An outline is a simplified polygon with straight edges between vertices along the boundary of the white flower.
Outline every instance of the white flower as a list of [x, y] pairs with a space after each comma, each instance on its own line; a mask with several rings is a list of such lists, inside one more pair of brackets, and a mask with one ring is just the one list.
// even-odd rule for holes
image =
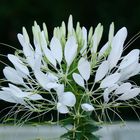
[[53, 73], [45, 74], [39, 70], [35, 70], [34, 73], [36, 78], [38, 82], [44, 89], [49, 90], [53, 88], [59, 87], [58, 86], [57, 80], [58, 81], [57, 77], [52, 74]]
[[10, 54], [8, 54], [8, 59], [12, 62], [16, 69], [26, 75], [29, 75], [29, 71], [27, 67], [26, 67], [24, 63], [23, 65], [23, 63], [17, 56]]
[[9, 81], [13, 83], [18, 84], [24, 85], [25, 84], [23, 80], [23, 79], [15, 69], [11, 67], [8, 66], [4, 68], [3, 71], [5, 78]]
[[20, 104], [25, 104], [23, 105], [27, 104], [23, 101], [26, 99], [33, 100], [41, 100], [43, 99], [41, 95], [37, 94], [34, 94], [30, 92], [24, 92], [19, 88], [14, 85], [10, 84], [9, 83], [9, 87], [3, 87], [1, 92], [0, 90], [0, 99], [4, 100], [8, 102]]
[[59, 102], [57, 104], [57, 109], [59, 113], [64, 114], [69, 113], [69, 111], [68, 107]]
[[61, 84], [59, 88], [58, 86], [58, 90], [56, 88], [56, 92], [57, 91], [59, 91], [57, 95], [58, 95], [58, 99], [57, 108], [58, 112], [64, 114], [69, 112], [68, 106], [69, 107], [73, 107], [74, 106], [76, 102], [76, 98], [74, 94], [71, 92], [65, 92], [63, 91], [64, 89], [62, 85]]
[[[77, 23], [76, 29], [74, 29], [72, 16], [70, 14], [67, 27], [63, 21], [61, 25], [62, 26], [54, 28], [53, 35], [49, 40], [46, 24], [43, 24], [43, 29], [35, 22], [32, 28], [33, 36], [33, 44], [30, 40], [26, 30], [23, 26], [23, 33], [17, 35], [19, 41], [23, 49], [15, 52], [16, 55], [8, 54], [8, 58], [14, 67], [6, 66], [3, 71], [5, 77], [4, 82], [10, 86], [8, 87], [1, 87], [0, 94], [0, 99], [13, 103], [22, 104], [32, 112], [37, 110], [41, 112], [45, 111], [47, 112], [55, 108], [59, 113], [64, 114], [69, 113], [70, 117], [76, 116], [89, 111], [98, 110], [101, 106], [102, 112], [107, 113], [102, 109], [108, 109], [111, 107], [116, 107], [121, 104], [129, 105], [129, 100], [134, 99], [140, 94], [140, 88], [137, 86], [132, 84], [133, 82], [128, 81], [129, 78], [140, 73], [139, 53], [140, 54], [139, 49], [134, 49], [124, 56], [123, 53], [125, 40], [127, 36], [127, 29], [123, 26], [114, 36], [114, 23], [110, 25], [108, 37], [107, 41], [99, 51], [98, 47], [99, 47], [103, 32], [103, 26], [99, 23], [93, 33], [93, 29], [91, 26], [89, 33], [85, 27], [80, 27], [80, 23]], [[105, 104], [107, 107], [102, 108]], [[42, 101], [36, 101], [34, 100], [44, 100]], [[99, 117], [103, 115], [99, 115]]]
[[20, 43], [23, 48], [23, 52], [26, 57], [28, 63], [31, 67], [35, 67], [33, 66], [34, 62], [34, 51], [32, 45], [31, 47], [31, 43], [30, 45], [28, 41], [27, 42], [25, 38], [22, 34], [18, 33], [20, 34], [17, 34], [18, 39]]

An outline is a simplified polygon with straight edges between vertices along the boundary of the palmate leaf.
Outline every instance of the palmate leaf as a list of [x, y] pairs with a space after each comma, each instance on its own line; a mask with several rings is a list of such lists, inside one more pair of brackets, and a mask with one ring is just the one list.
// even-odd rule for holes
[[91, 133], [86, 133], [86, 137], [87, 135], [88, 137], [87, 136], [88, 140], [99, 140], [100, 138], [100, 136], [97, 136]]
[[73, 132], [71, 131], [66, 132], [68, 133], [63, 134], [60, 138], [60, 140], [99, 140], [100, 138], [100, 136], [97, 136], [92, 133], [86, 132], [88, 133], [84, 133], [81, 131], [82, 132], [77, 132], [75, 135], [75, 137], [73, 137]]
[[96, 125], [96, 123], [92, 120], [84, 120], [86, 121], [82, 121], [81, 124], [78, 128], [79, 131], [81, 131], [81, 130], [86, 133], [90, 133], [98, 131], [100, 128], [100, 127]]
[[[82, 118], [79, 123], [76, 130], [75, 129], [75, 133], [72, 129], [70, 130], [66, 133], [61, 136], [61, 139], [64, 140], [68, 139], [69, 140], [99, 140], [99, 136], [97, 136], [93, 133], [99, 130], [101, 128], [95, 124], [97, 123], [95, 122], [89, 118], [88, 119]], [[67, 118], [69, 119], [62, 120], [62, 125], [65, 126], [70, 125], [68, 124], [73, 124], [74, 120], [72, 117]], [[75, 135], [75, 137], [72, 136]]]

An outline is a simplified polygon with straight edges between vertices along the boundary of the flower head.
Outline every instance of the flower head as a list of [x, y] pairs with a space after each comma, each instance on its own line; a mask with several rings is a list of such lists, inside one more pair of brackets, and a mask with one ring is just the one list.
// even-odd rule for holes
[[23, 32], [17, 35], [19, 41], [22, 47], [21, 50], [16, 50], [15, 54], [8, 54], [7, 57], [13, 65], [13, 67], [7, 66], [3, 69], [3, 72], [7, 82], [9, 83], [9, 87], [2, 87], [0, 93], [0, 99], [10, 102], [27, 106], [30, 110], [33, 106], [37, 109], [33, 111], [48, 112], [51, 110], [56, 110], [60, 113], [64, 114], [68, 113], [76, 118], [78, 114], [82, 115], [88, 111], [93, 111], [107, 109], [111, 107], [118, 107], [118, 105], [122, 104], [127, 100], [135, 99], [140, 93], [140, 88], [132, 82], [128, 81], [128, 79], [135, 75], [139, 74], [140, 70], [139, 57], [139, 49], [134, 49], [129, 53], [123, 57], [124, 44], [127, 36], [127, 31], [126, 27], [121, 28], [114, 36], [114, 23], [110, 25], [109, 33], [107, 42], [101, 47], [100, 43], [103, 32], [103, 27], [100, 22], [93, 32], [92, 26], [88, 33], [86, 27], [80, 27], [80, 23], [77, 23], [76, 29], [74, 29], [72, 16], [70, 16], [68, 22], [68, 28], [63, 21], [61, 26], [54, 28], [53, 37], [49, 39], [46, 25], [43, 22], [43, 29], [35, 22], [33, 28], [33, 44], [30, 40], [26, 30], [23, 26]]

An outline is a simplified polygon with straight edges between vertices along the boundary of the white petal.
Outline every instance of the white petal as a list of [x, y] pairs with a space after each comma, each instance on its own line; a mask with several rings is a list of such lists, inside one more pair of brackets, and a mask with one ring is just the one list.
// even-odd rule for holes
[[69, 111], [68, 107], [58, 102], [57, 105], [57, 109], [59, 113], [64, 114], [68, 113]]
[[34, 62], [34, 63], [32, 67], [33, 70], [37, 70], [38, 68], [38, 71], [41, 67], [41, 63], [42, 55], [38, 55], [35, 51]]
[[50, 48], [53, 55], [58, 62], [61, 63], [63, 54], [62, 53], [62, 47], [60, 41], [55, 37], [53, 37], [50, 43]]
[[82, 30], [82, 32], [84, 44], [81, 50], [80, 51], [81, 55], [84, 56], [87, 52], [86, 53], [87, 45], [87, 31], [85, 27], [83, 27]]
[[120, 69], [126, 68], [128, 66], [134, 63], [139, 61], [139, 55], [140, 51], [137, 49], [132, 50], [129, 54], [127, 54], [121, 62], [119, 68]]
[[109, 34], [108, 39], [109, 43], [111, 43], [114, 35], [114, 23], [112, 22], [109, 29]]
[[64, 53], [65, 59], [68, 67], [70, 67], [71, 64], [75, 58], [77, 54], [77, 50], [78, 46], [74, 37], [73, 35], [72, 37], [70, 37], [67, 41], [65, 46]]
[[56, 91], [58, 96], [60, 96], [64, 91], [64, 84], [59, 84], [58, 87], [55, 88], [55, 92]]
[[109, 93], [110, 93], [108, 89], [104, 89], [106, 90], [103, 92], [103, 98], [105, 103], [108, 103], [109, 99]]
[[136, 67], [131, 74], [130, 77], [134, 76], [140, 73], [140, 63], [138, 63]]
[[12, 62], [16, 69], [20, 70], [21, 72], [27, 75], [29, 75], [29, 70], [28, 69], [18, 57], [14, 55], [10, 54], [8, 54], [8, 59]]
[[6, 102], [15, 103], [19, 103], [14, 99], [16, 98], [12, 97], [14, 95], [10, 95], [10, 92], [2, 91], [0, 91], [0, 99], [6, 101]]
[[68, 34], [71, 35], [73, 31], [73, 20], [72, 15], [70, 15], [68, 21]]
[[38, 42], [34, 39], [35, 52], [34, 55], [34, 65], [33, 70], [36, 69], [40, 69], [41, 65], [42, 54], [41, 47], [39, 43], [40, 42]]
[[116, 83], [117, 83], [120, 78], [121, 74], [119, 73], [116, 73], [112, 74], [108, 76], [104, 79], [102, 81], [100, 85], [100, 88], [105, 88], [110, 87]]
[[97, 82], [103, 79], [108, 72], [109, 68], [109, 64], [108, 61], [103, 61], [99, 67], [98, 67], [95, 77], [95, 82]]
[[29, 37], [27, 31], [25, 27], [23, 27], [22, 30], [24, 39], [27, 44], [31, 43], [30, 42]]
[[89, 63], [87, 59], [86, 61], [86, 59], [82, 57], [79, 61], [78, 64], [78, 69], [81, 75], [86, 81], [90, 78], [90, 74], [91, 70], [90, 67], [90, 63]]
[[58, 77], [56, 76], [52, 73], [48, 72], [47, 75], [48, 80], [51, 82], [58, 82]]
[[26, 43], [24, 38], [22, 34], [18, 34], [17, 36], [20, 43], [23, 48], [24, 55], [25, 55], [30, 66], [33, 67], [34, 61], [34, 51], [31, 45]]
[[120, 70], [121, 76], [120, 81], [123, 81], [128, 79], [132, 76], [135, 76], [133, 75], [135, 72], [139, 67], [138, 66], [138, 62], [134, 62], [136, 63], [133, 63], [125, 68]]
[[54, 57], [52, 52], [48, 49], [46, 45], [44, 46], [43, 44], [42, 49], [43, 47], [43, 51], [46, 57], [49, 61], [49, 62], [55, 66], [56, 68], [56, 61]]
[[4, 94], [8, 97], [6, 99], [4, 95], [1, 95], [1, 99], [2, 99], [9, 102], [17, 103], [24, 104], [24, 98], [23, 100], [24, 94], [18, 87], [17, 87], [11, 84], [8, 85], [11, 87], [3, 87], [2, 90], [4, 90], [0, 92]]
[[103, 27], [100, 22], [95, 29], [93, 36], [93, 45], [91, 49], [92, 54], [93, 52], [96, 53], [98, 48], [99, 43], [101, 39], [103, 31]]
[[117, 100], [128, 100], [133, 98], [137, 96], [137, 94], [138, 96], [140, 92], [140, 88], [135, 88], [133, 89], [132, 89], [128, 92], [125, 93], [120, 96]]
[[129, 91], [132, 87], [131, 83], [124, 83], [118, 87], [114, 93], [114, 94], [118, 94], [116, 95], [124, 93]]
[[48, 90], [46, 87], [46, 86], [48, 83], [49, 82], [46, 75], [44, 73], [39, 70], [35, 70], [34, 73], [36, 78], [38, 82], [44, 89]]
[[99, 58], [104, 55], [105, 55], [106, 51], [108, 50], [110, 46], [108, 42], [100, 49], [98, 56], [98, 58]]
[[59, 85], [59, 84], [52, 82], [48, 83], [47, 83], [45, 87], [45, 88], [50, 89], [56, 89]]
[[20, 88], [12, 84], [9, 84], [9, 88], [2, 88], [3, 90], [7, 90], [8, 91], [9, 90], [15, 97], [22, 98], [27, 97], [29, 95], [27, 93], [22, 91]]
[[26, 97], [30, 100], [43, 100], [43, 97], [42, 96], [38, 94], [28, 93], [29, 95]]
[[103, 93], [103, 98], [106, 103], [108, 103], [109, 99], [109, 94], [118, 88], [118, 86], [119, 85], [115, 84], [110, 87], [105, 89]]
[[22, 77], [19, 76], [17, 71], [11, 67], [5, 67], [3, 70], [4, 75], [7, 80], [13, 83], [18, 84], [24, 84], [24, 82], [22, 78]]
[[113, 39], [111, 46], [112, 48], [110, 53], [108, 57], [108, 60], [110, 65], [110, 69], [111, 69], [116, 66], [121, 56], [122, 55], [124, 42], [127, 36], [127, 29], [124, 27], [120, 29], [116, 34]]
[[71, 92], [65, 92], [61, 94], [59, 98], [59, 102], [63, 104], [64, 105], [71, 107], [73, 107], [74, 106], [76, 102], [76, 98], [74, 94]]
[[76, 73], [72, 73], [74, 74], [72, 75], [75, 82], [80, 86], [84, 88], [85, 88], [84, 83], [84, 79], [81, 77], [82, 76]]
[[81, 103], [81, 108], [85, 111], [92, 111], [96, 109], [91, 105], [87, 103], [83, 103], [82, 105]]
[[42, 31], [41, 36], [41, 45], [43, 52], [50, 63], [54, 65], [56, 68], [56, 62], [55, 57], [54, 57], [52, 52], [48, 49], [46, 40], [44, 35]]

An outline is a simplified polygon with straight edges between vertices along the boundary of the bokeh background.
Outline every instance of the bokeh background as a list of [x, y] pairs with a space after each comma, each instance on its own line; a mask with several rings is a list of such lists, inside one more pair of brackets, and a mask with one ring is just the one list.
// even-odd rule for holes
[[[61, 25], [62, 20], [63, 21], [67, 22], [69, 15], [72, 14], [74, 19], [74, 23], [80, 20], [81, 25], [86, 27], [88, 30], [91, 26], [95, 27], [100, 21], [104, 26], [104, 31], [102, 43], [103, 45], [108, 36], [108, 30], [109, 26], [112, 21], [115, 23], [115, 29], [116, 31], [123, 26], [126, 26], [128, 30], [128, 35], [127, 42], [136, 34], [140, 31], [140, 0], [130, 0], [132, 1], [126, 0], [0, 0], [0, 42], [8, 44], [18, 48], [20, 48], [20, 44], [18, 42], [17, 37], [17, 33], [22, 32], [22, 26], [25, 26], [30, 36], [32, 37], [31, 31], [32, 31], [31, 27], [36, 19], [36, 21], [40, 26], [44, 21], [48, 28], [49, 32], [52, 32], [54, 27]], [[130, 109], [124, 109], [122, 112], [122, 117], [131, 120], [136, 120], [137, 118], [133, 111]], [[7, 54], [12, 52], [12, 50], [6, 46], [0, 45], [0, 53]], [[130, 50], [133, 48], [140, 48], [140, 37], [130, 46], [128, 50]], [[8, 104], [4, 102], [0, 101], [0, 111], [4, 107], [8, 106]], [[2, 77], [2, 70], [4, 66], [0, 63], [0, 74]], [[138, 79], [136, 81], [140, 86], [140, 75], [134, 78]], [[7, 58], [0, 58], [3, 60]], [[137, 110], [139, 114], [140, 110]]]

